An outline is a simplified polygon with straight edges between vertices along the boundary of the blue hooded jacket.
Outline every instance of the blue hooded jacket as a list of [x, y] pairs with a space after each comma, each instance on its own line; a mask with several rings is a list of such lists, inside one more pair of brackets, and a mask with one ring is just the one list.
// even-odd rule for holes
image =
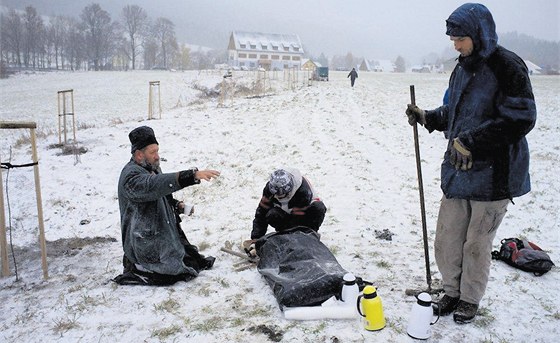
[[[493, 201], [518, 197], [530, 191], [529, 163], [529, 150], [525, 136], [534, 127], [536, 119], [536, 107], [527, 68], [522, 59], [512, 52], [498, 45], [494, 21], [488, 9], [484, 5], [467, 3], [461, 6], [451, 14], [447, 21], [447, 34], [454, 36], [468, 36], [472, 39], [474, 47], [473, 52], [470, 56], [458, 58], [458, 63], [450, 78], [449, 85], [449, 103], [426, 113], [426, 128], [431, 132], [435, 130], [448, 132], [448, 149], [445, 153], [441, 171], [441, 187], [446, 197], [482, 201]], [[473, 167], [467, 171], [456, 170], [449, 160], [449, 148], [454, 138], [459, 138], [465, 147], [471, 151], [473, 159]]]

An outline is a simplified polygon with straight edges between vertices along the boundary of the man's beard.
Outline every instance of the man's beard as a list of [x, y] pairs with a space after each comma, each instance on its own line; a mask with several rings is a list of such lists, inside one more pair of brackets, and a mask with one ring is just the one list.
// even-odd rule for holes
[[150, 163], [145, 159], [144, 159], [138, 164], [143, 167], [149, 171], [155, 172], [158, 170], [159, 166], [159, 161], [153, 162], [155, 163]]

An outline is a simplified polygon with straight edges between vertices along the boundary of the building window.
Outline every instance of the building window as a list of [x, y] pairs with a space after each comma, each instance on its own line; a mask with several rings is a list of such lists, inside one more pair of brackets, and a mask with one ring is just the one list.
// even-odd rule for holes
[[256, 45], [251, 44], [250, 47], [251, 49], [255, 50], [256, 49]]
[[257, 58], [257, 54], [249, 54], [249, 58], [252, 59], [256, 59]]
[[266, 54], [261, 54], [260, 57], [262, 59], [267, 59], [270, 57]]
[[289, 47], [284, 47], [284, 51], [289, 51]]
[[247, 58], [247, 54], [243, 53], [239, 53], [239, 58]]
[[300, 60], [300, 56], [292, 56], [292, 60], [297, 61], [299, 61]]
[[279, 60], [279, 55], [272, 55], [272, 58], [270, 59], [275, 60]]
[[267, 45], [262, 45], [262, 50], [267, 50], [268, 49]]
[[276, 51], [278, 51], [278, 46], [273, 46], [273, 50]]
[[298, 52], [300, 50], [299, 47], [294, 47], [294, 51]]
[[290, 56], [282, 56], [282, 60], [290, 60]]
[[247, 48], [246, 47], [246, 45], [244, 44], [240, 44], [240, 48], [243, 49]]

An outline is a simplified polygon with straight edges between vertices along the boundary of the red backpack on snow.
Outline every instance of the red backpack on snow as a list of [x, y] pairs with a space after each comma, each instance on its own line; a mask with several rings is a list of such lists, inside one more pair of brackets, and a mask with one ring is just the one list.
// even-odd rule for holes
[[503, 260], [508, 264], [519, 269], [533, 273], [537, 276], [540, 276], [548, 272], [554, 265], [547, 253], [534, 243], [528, 241], [515, 238], [510, 238], [501, 240], [501, 246], [499, 251], [492, 251], [492, 259]]

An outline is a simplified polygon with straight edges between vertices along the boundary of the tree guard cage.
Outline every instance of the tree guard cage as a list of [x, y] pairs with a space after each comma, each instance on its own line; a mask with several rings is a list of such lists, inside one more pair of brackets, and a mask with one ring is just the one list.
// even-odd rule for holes
[[218, 107], [226, 107], [226, 102], [229, 96], [231, 101], [231, 105], [233, 106], [235, 89], [235, 82], [233, 79], [233, 73], [229, 70], [223, 77], [222, 81], [220, 85], [220, 94], [218, 103]]
[[[41, 251], [42, 267], [44, 280], [48, 278], [48, 272], [46, 254], [46, 243], [44, 231], [44, 226], [40, 182], [36, 144], [36, 135], [35, 130], [37, 126], [35, 122], [18, 122], [0, 121], [0, 129], [30, 129], [30, 135], [32, 151], [32, 163], [23, 166], [29, 166], [33, 165], [37, 207], [38, 222], [39, 228], [39, 242]], [[2, 278], [10, 275], [7, 250], [6, 229], [6, 224], [3, 189], [2, 174], [2, 168], [0, 168], [0, 239], [1, 271]], [[8, 163], [2, 163], [0, 158], [0, 165], [10, 167], [15, 167]]]
[[271, 88], [270, 77], [269, 79], [268, 71], [259, 69], [258, 71], [257, 69], [257, 76], [255, 84], [255, 90], [256, 94], [254, 94], [258, 97], [262, 96], [266, 96], [267, 92], [268, 91], [266, 90]]
[[159, 119], [161, 119], [161, 111], [162, 113], [161, 104], [160, 81], [150, 81], [149, 84], [149, 88], [148, 111], [148, 120], [154, 119], [155, 110], [154, 108], [156, 104], [156, 99], [155, 95], [157, 92], [157, 110], [159, 114]]
[[64, 134], [64, 144], [67, 145], [67, 125], [66, 116], [72, 116], [73, 138], [76, 143], [76, 132], [73, 94], [73, 90], [71, 89], [67, 90], [58, 91], [58, 112], [59, 144], [62, 144], [61, 136], [62, 134], [62, 127]]
[[297, 85], [299, 77], [299, 72], [298, 67], [293, 66], [295, 67], [288, 68], [284, 68], [284, 82], [285, 80], [287, 86], [286, 89], [293, 90], [297, 89]]

